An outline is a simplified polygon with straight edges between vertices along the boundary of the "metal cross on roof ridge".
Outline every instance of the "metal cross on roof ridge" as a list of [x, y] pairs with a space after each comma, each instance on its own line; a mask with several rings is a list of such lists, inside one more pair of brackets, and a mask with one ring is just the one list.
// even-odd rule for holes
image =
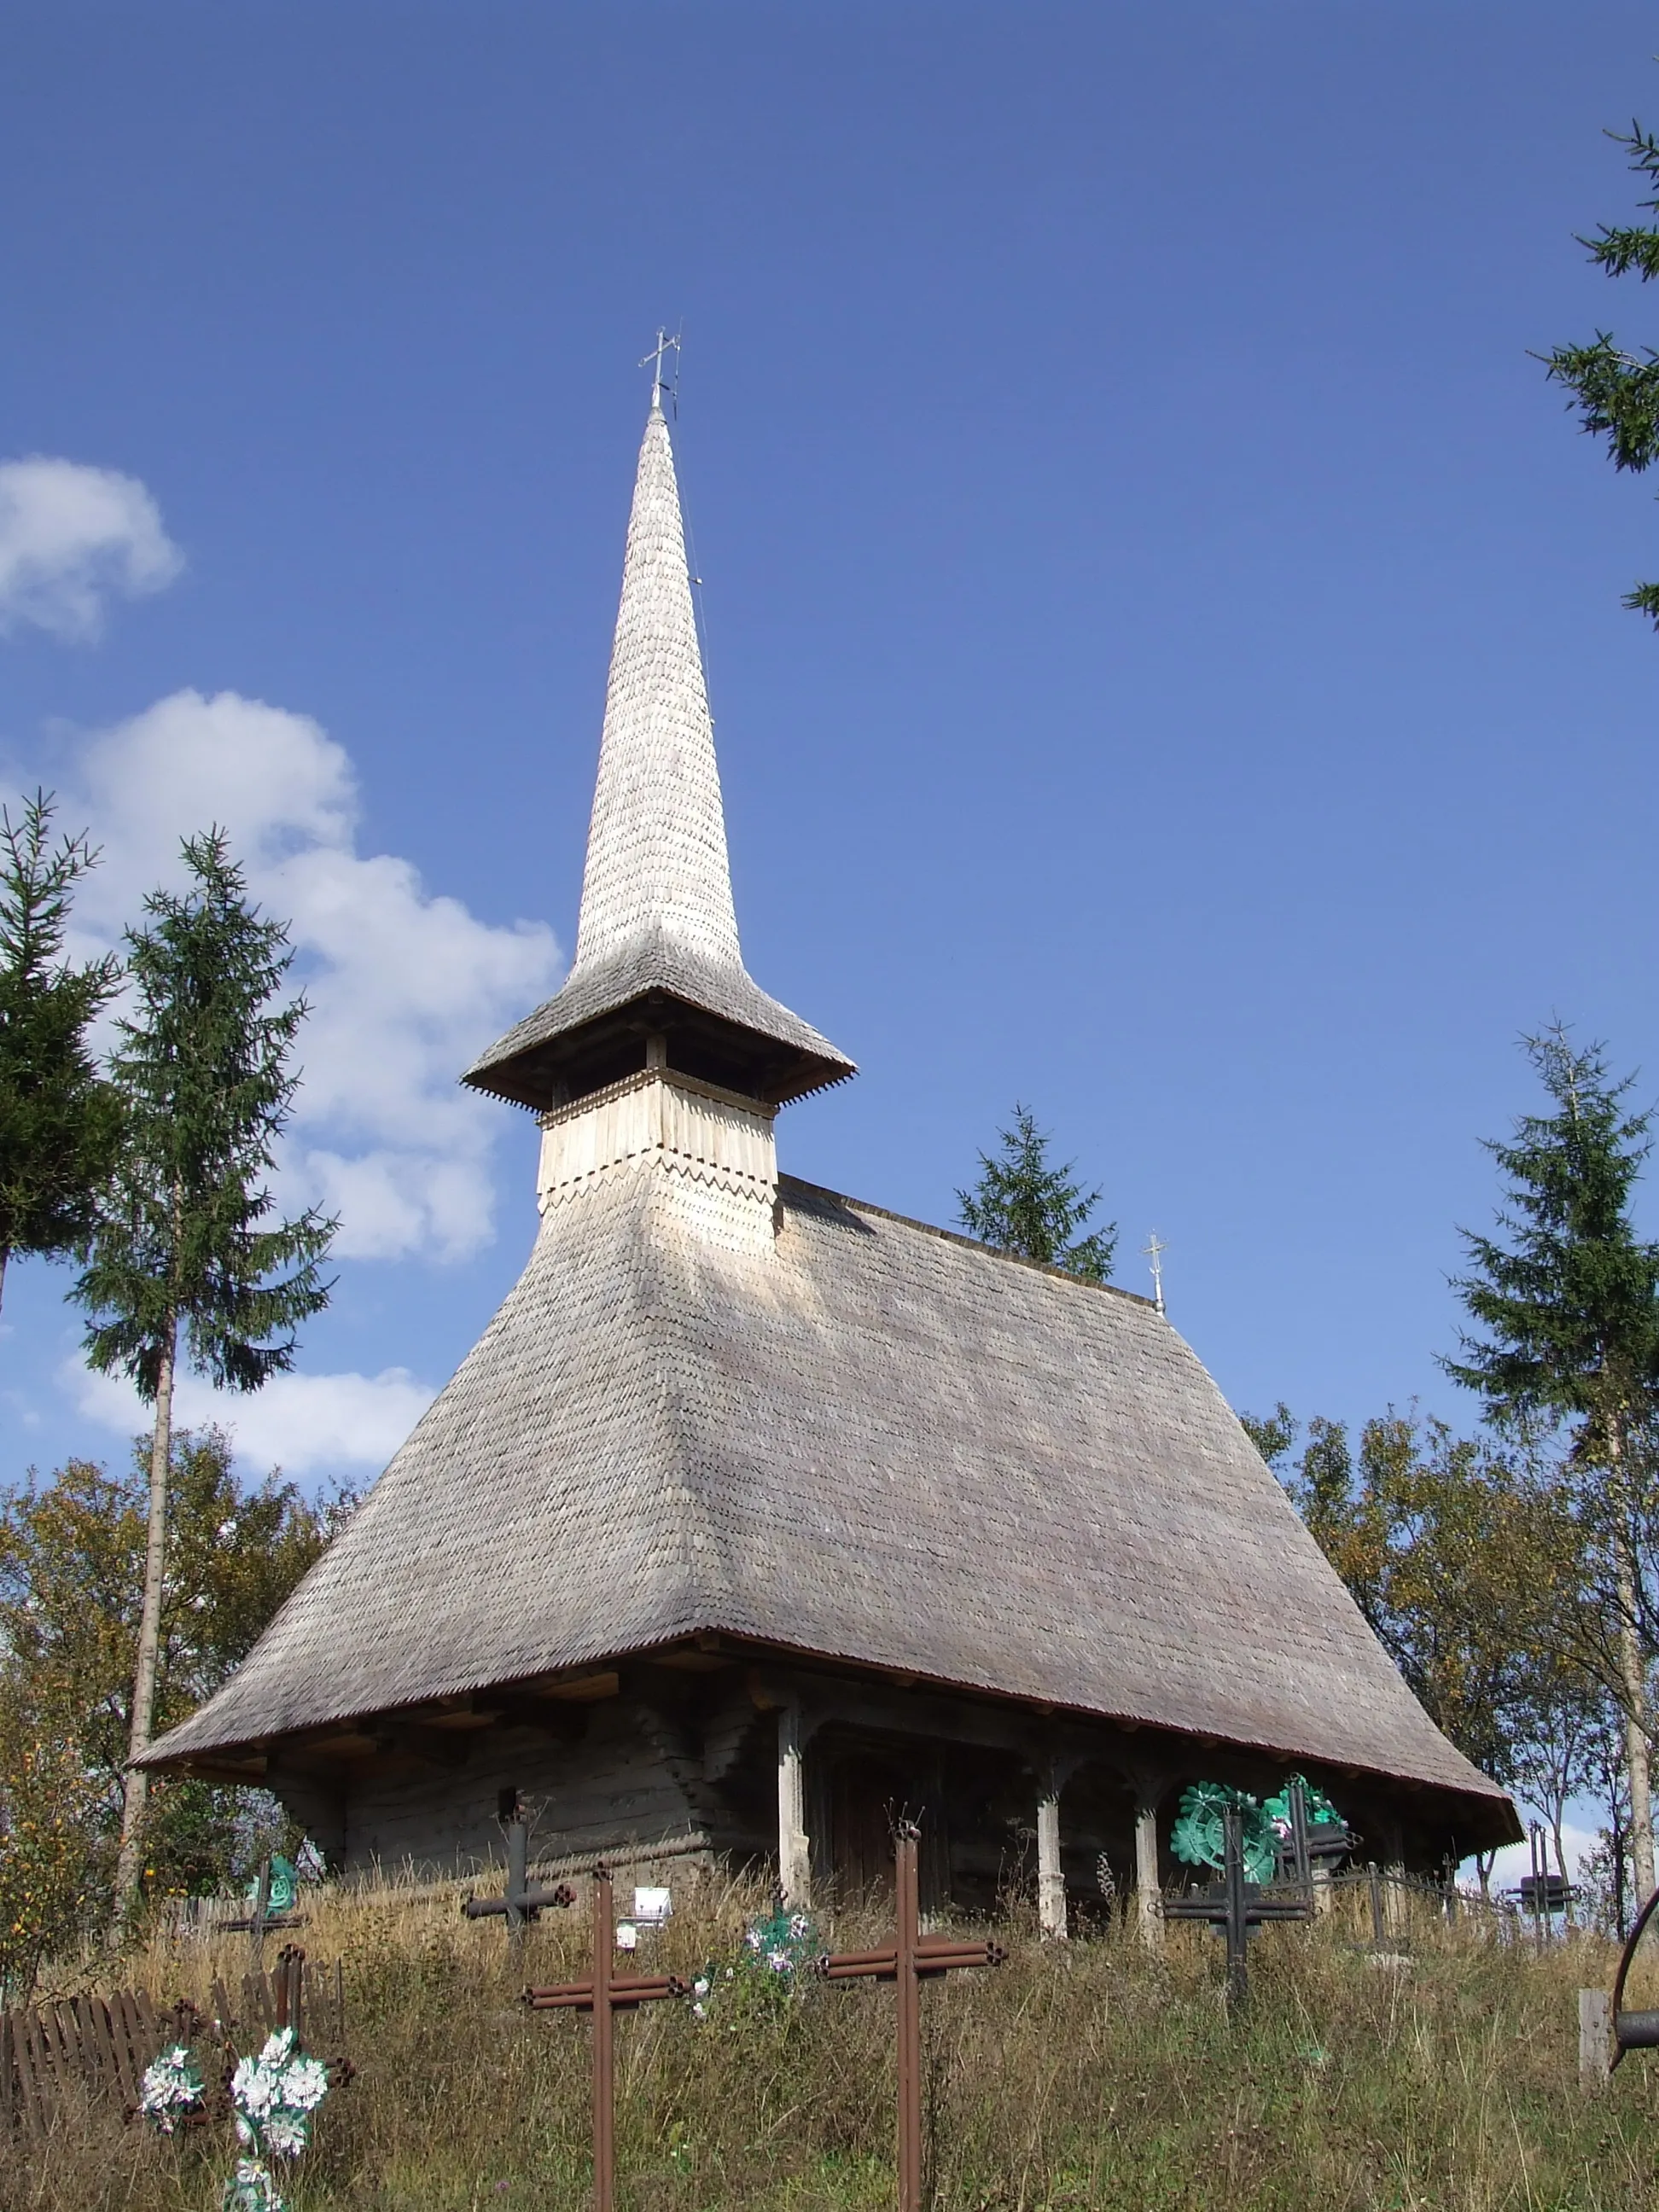
[[639, 366], [654, 365], [651, 403], [653, 407], [658, 404], [658, 393], [667, 389], [677, 395], [678, 376], [678, 360], [675, 386], [670, 388], [662, 374], [663, 358], [665, 352], [672, 350], [678, 356], [682, 342], [680, 331], [671, 336], [659, 325], [655, 347], [640, 360]]
[[1154, 1229], [1151, 1233], [1147, 1245], [1142, 1248], [1144, 1255], [1148, 1257], [1153, 1280], [1156, 1310], [1160, 1315], [1165, 1311], [1161, 1262], [1162, 1255], [1169, 1249], [1166, 1243], [1160, 1238]]
[[893, 1980], [897, 1999], [897, 2142], [899, 2212], [923, 2212], [920, 1984], [958, 1968], [996, 1966], [1006, 1961], [1006, 1951], [994, 1941], [971, 1941], [920, 1934], [918, 1863], [919, 1826], [914, 1820], [900, 1820], [895, 1833], [896, 1926], [893, 1942], [872, 1950], [825, 1954], [817, 1961], [817, 1972], [827, 1981]]
[[592, 1928], [591, 1967], [587, 1977], [559, 1985], [526, 1988], [521, 1999], [532, 2010], [570, 2009], [588, 2011], [592, 2016], [593, 2212], [612, 2212], [614, 2189], [614, 2021], [617, 2011], [636, 2009], [641, 2003], [687, 1996], [688, 1985], [674, 1975], [617, 1975], [613, 1971], [615, 1930], [612, 1879], [608, 1868], [593, 1869], [590, 1907]]

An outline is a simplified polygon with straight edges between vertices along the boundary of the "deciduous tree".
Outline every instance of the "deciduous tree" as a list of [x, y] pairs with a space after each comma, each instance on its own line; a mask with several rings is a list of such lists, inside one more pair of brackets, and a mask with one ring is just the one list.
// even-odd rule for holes
[[[23, 1975], [40, 1952], [58, 1947], [109, 1900], [124, 1799], [148, 1528], [149, 1440], [139, 1438], [126, 1473], [76, 1459], [42, 1482], [33, 1476], [0, 1507], [0, 1939], [14, 1923], [15, 1952], [0, 1956], [0, 1972]], [[154, 1717], [161, 1729], [182, 1720], [233, 1671], [325, 1544], [349, 1499], [315, 1508], [277, 1474], [251, 1486], [236, 1475], [227, 1437], [214, 1430], [173, 1437], [168, 1559], [159, 1626]], [[214, 1889], [231, 1874], [238, 1840], [247, 1823], [276, 1818], [274, 1803], [256, 1794], [174, 1780], [156, 1787], [143, 1832], [149, 1888], [159, 1892]]]
[[1571, 1598], [1573, 1547], [1562, 1498], [1481, 1442], [1456, 1437], [1443, 1422], [1390, 1413], [1364, 1424], [1355, 1455], [1343, 1425], [1316, 1417], [1299, 1456], [1291, 1456], [1300, 1430], [1282, 1404], [1268, 1420], [1246, 1423], [1370, 1625], [1438, 1727], [1480, 1766], [1506, 1784], [1516, 1779], [1518, 1747], [1533, 1717], [1550, 1698], [1578, 1699], [1586, 1678], [1562, 1652], [1553, 1614]]

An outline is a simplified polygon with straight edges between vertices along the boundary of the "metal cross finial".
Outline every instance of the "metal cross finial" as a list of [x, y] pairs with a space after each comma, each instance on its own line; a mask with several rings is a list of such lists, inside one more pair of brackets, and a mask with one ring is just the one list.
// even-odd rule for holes
[[678, 356], [681, 344], [681, 337], [678, 332], [671, 336], [659, 326], [656, 344], [653, 350], [641, 359], [639, 366], [652, 365], [653, 372], [651, 400], [653, 409], [659, 407], [660, 392], [672, 389], [663, 376], [663, 362], [665, 354], [672, 349]]
[[1142, 1248], [1150, 1262], [1154, 1285], [1156, 1310], [1161, 1315], [1165, 1311], [1160, 1257], [1168, 1248], [1153, 1230], [1146, 1247]]

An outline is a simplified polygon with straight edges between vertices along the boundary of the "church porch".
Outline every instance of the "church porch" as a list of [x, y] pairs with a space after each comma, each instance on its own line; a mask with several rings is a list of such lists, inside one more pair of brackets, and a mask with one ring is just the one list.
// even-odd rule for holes
[[1054, 1934], [1181, 1876], [1167, 1845], [1176, 1807], [1189, 1782], [1206, 1778], [1270, 1794], [1294, 1768], [1330, 1795], [1378, 1863], [1430, 1869], [1486, 1839], [1490, 1807], [1342, 1768], [848, 1668], [812, 1663], [709, 1636], [511, 1691], [476, 1692], [276, 1743], [236, 1771], [276, 1790], [343, 1874], [407, 1871], [423, 1878], [465, 1877], [501, 1861], [502, 1814], [520, 1806], [532, 1817], [535, 1863], [548, 1871], [577, 1870], [599, 1860], [722, 1862], [767, 1871], [794, 1901], [821, 1903], [860, 1893], [889, 1879], [890, 1824], [901, 1812], [923, 1820], [925, 1905], [988, 1915], [1030, 1899]]

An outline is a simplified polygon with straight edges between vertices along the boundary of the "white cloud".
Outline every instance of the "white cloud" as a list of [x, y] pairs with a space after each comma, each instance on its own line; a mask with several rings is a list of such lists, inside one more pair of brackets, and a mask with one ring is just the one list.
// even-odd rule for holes
[[0, 633], [28, 623], [68, 640], [82, 641], [97, 637], [109, 595], [137, 596], [161, 590], [175, 578], [183, 566], [182, 554], [166, 535], [158, 507], [142, 482], [121, 473], [51, 457], [36, 456], [0, 465]]
[[[352, 1372], [331, 1375], [279, 1374], [256, 1394], [219, 1394], [188, 1371], [180, 1376], [174, 1396], [175, 1425], [198, 1428], [213, 1422], [233, 1433], [239, 1458], [261, 1470], [276, 1466], [295, 1477], [325, 1469], [381, 1468], [402, 1443], [436, 1394], [400, 1367], [371, 1376]], [[153, 1415], [123, 1377], [94, 1374], [72, 1360], [62, 1370], [60, 1378], [83, 1416], [124, 1437], [149, 1430]]]
[[339, 1258], [463, 1257], [488, 1241], [493, 1231], [492, 1147], [514, 1111], [459, 1088], [456, 1076], [481, 1048], [549, 994], [561, 964], [553, 935], [543, 924], [487, 925], [455, 898], [429, 893], [408, 860], [356, 851], [356, 782], [349, 756], [313, 720], [230, 693], [179, 692], [82, 744], [64, 818], [87, 822], [102, 858], [82, 889], [76, 921], [100, 944], [113, 943], [156, 883], [180, 884], [179, 837], [220, 823], [264, 910], [291, 923], [295, 975], [313, 1007], [298, 1046], [303, 1073], [283, 1161], [283, 1201], [312, 1200], [340, 1215]]

